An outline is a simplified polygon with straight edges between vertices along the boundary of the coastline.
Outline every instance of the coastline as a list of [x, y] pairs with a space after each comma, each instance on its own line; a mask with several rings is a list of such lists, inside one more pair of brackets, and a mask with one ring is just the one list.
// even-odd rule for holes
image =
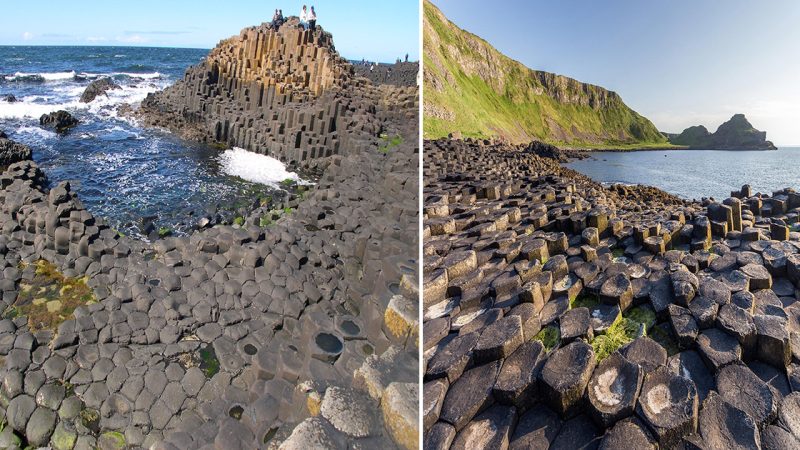
[[[683, 201], [659, 189], [642, 186], [602, 185], [549, 159], [508, 146], [449, 140], [425, 141], [424, 233], [424, 378], [427, 391], [436, 392], [425, 420], [427, 441], [449, 440], [464, 445], [475, 432], [484, 439], [524, 446], [533, 444], [515, 423], [491, 429], [485, 425], [487, 414], [501, 418], [511, 408], [524, 404], [526, 421], [549, 421], [557, 430], [541, 444], [651, 439], [666, 447], [723, 432], [727, 423], [709, 421], [671, 433], [648, 438], [660, 411], [678, 411], [681, 421], [693, 423], [713, 408], [712, 400], [738, 401], [742, 383], [766, 401], [777, 403], [789, 388], [776, 395], [757, 373], [798, 375], [790, 326], [800, 316], [794, 288], [800, 281], [800, 233], [795, 232], [800, 195], [789, 189], [757, 195], [746, 185], [721, 201]], [[623, 429], [601, 419], [607, 408], [594, 393], [613, 388], [632, 405], [639, 403], [645, 412]], [[690, 395], [652, 404], [656, 386], [681, 383]], [[488, 413], [473, 413], [487, 398], [478, 387], [488, 381], [496, 403]], [[759, 432], [750, 418], [736, 423], [753, 433]], [[472, 354], [472, 366], [458, 366], [459, 356]], [[777, 347], [766, 346], [767, 336], [782, 336]], [[620, 372], [635, 374], [618, 383]], [[520, 380], [514, 373], [534, 373]], [[447, 426], [457, 422], [461, 432]]]

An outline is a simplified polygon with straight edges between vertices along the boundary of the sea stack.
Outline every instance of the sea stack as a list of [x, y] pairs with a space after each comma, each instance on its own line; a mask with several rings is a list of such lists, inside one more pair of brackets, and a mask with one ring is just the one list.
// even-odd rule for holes
[[202, 63], [188, 70], [184, 79], [147, 99], [139, 112], [148, 124], [167, 127], [195, 140], [240, 147], [279, 158], [313, 174], [316, 183], [304, 192], [295, 192], [280, 205], [280, 218], [261, 227], [251, 223], [206, 227], [187, 236], [169, 236], [152, 243], [125, 237], [86, 210], [68, 182], [50, 184], [33, 161], [14, 162], [0, 176], [0, 290], [5, 314], [0, 322], [2, 405], [8, 419], [2, 439], [55, 448], [202, 448], [229, 449], [329, 447], [415, 448], [417, 444], [418, 354], [418, 88], [374, 84], [353, 74], [352, 67], [336, 53], [330, 33], [300, 30], [294, 17], [276, 31], [263, 24], [221, 42]]

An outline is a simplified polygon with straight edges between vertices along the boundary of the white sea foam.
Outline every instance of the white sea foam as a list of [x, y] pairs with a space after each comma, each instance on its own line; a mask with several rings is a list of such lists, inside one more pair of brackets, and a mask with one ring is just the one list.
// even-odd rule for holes
[[303, 182], [296, 173], [287, 171], [286, 166], [277, 159], [245, 150], [241, 148], [235, 148], [227, 150], [220, 156], [220, 162], [224, 172], [230, 175], [237, 176], [247, 181], [271, 185], [275, 185], [287, 179], [291, 179], [299, 182]]
[[15, 130], [17, 133], [21, 133], [33, 135], [37, 136], [38, 138], [45, 139], [53, 138], [57, 136], [55, 132], [44, 129], [40, 127], [32, 126], [23, 126], [25, 127], [20, 127]]
[[26, 102], [18, 102], [12, 103], [0, 102], [0, 118], [7, 119], [38, 118], [44, 114], [60, 110], [78, 109], [80, 106], [76, 103], [47, 104]]
[[13, 75], [7, 76], [4, 78], [8, 81], [14, 81], [27, 78], [38, 77], [42, 78], [45, 81], [57, 81], [73, 79], [77, 73], [74, 71], [70, 71], [68, 72], [51, 72], [33, 73], [17, 72]]
[[114, 76], [119, 75], [127, 76], [131, 78], [148, 79], [154, 79], [162, 77], [162, 74], [158, 72], [146, 73], [138, 73], [120, 72], [116, 72], [110, 75]]

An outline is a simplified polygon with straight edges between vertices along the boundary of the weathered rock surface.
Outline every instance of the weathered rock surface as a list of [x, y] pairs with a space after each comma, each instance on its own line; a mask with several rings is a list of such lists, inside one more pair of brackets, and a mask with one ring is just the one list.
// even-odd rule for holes
[[42, 115], [39, 121], [41, 126], [52, 128], [57, 132], [62, 133], [75, 126], [78, 124], [78, 120], [66, 111], [60, 110], [52, 113]]

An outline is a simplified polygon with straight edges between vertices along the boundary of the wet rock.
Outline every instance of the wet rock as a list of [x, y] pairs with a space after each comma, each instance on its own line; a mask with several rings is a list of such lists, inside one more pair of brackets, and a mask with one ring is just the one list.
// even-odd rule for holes
[[540, 386], [542, 394], [548, 405], [563, 417], [573, 417], [582, 407], [583, 394], [596, 364], [594, 352], [590, 346], [582, 341], [576, 341], [566, 346], [558, 349], [553, 352], [545, 363], [540, 375]]
[[90, 83], [80, 97], [79, 101], [83, 103], [91, 103], [98, 95], [103, 95], [108, 96], [107, 91], [112, 90], [118, 90], [122, 88], [110, 78], [100, 78]]
[[54, 128], [56, 132], [62, 133], [75, 126], [78, 124], [78, 120], [73, 117], [69, 112], [61, 110], [51, 113], [42, 115], [39, 121], [40, 125], [51, 128]]

